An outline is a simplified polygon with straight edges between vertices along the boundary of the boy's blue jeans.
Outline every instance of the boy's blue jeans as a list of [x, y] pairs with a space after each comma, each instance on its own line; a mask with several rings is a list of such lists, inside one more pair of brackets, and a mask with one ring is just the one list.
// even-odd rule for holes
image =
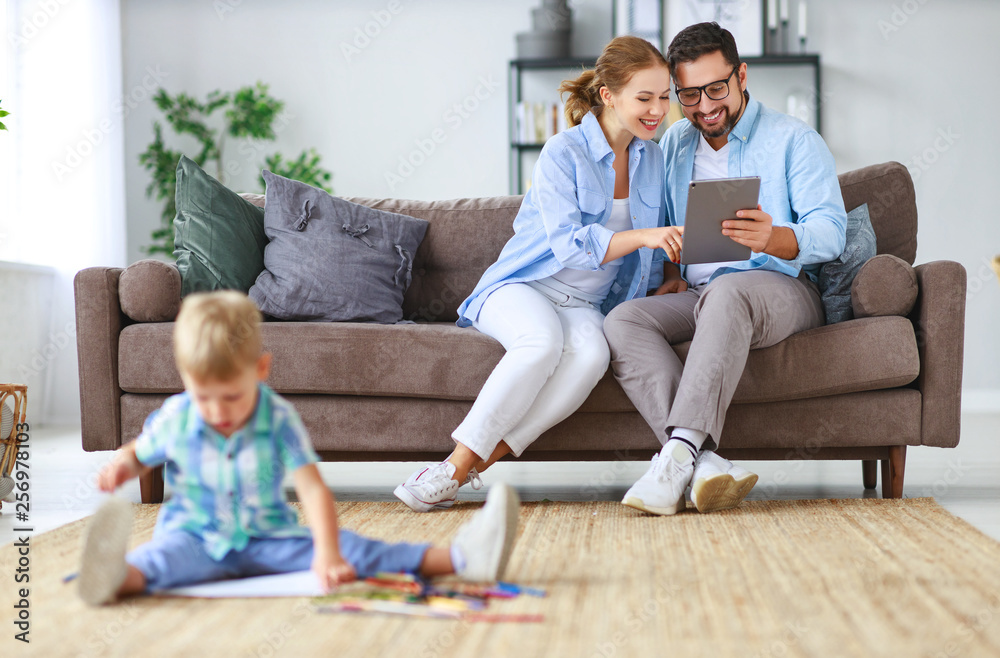
[[[146, 591], [150, 592], [208, 581], [309, 570], [313, 559], [313, 537], [273, 538], [251, 538], [247, 547], [240, 551], [231, 551], [218, 561], [207, 554], [199, 537], [183, 530], [164, 533], [130, 552], [126, 558], [127, 562], [142, 572], [146, 579]], [[388, 543], [364, 537], [343, 529], [339, 531], [339, 548], [344, 559], [353, 566], [360, 579], [380, 572], [394, 572], [417, 573], [429, 544]]]

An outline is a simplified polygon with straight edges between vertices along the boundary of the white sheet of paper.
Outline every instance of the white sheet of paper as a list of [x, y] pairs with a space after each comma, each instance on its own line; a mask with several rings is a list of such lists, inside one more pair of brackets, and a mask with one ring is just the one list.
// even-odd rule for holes
[[301, 571], [281, 574], [209, 582], [164, 590], [157, 593], [161, 595], [202, 598], [260, 598], [320, 596], [324, 594], [319, 585], [315, 575], [310, 571]]

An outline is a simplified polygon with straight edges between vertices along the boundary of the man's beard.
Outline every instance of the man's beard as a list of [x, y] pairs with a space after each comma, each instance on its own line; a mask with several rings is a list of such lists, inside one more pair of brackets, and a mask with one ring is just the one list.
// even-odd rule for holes
[[733, 130], [741, 117], [745, 105], [741, 94], [741, 104], [734, 116], [727, 107], [722, 108], [726, 115], [725, 121], [716, 127], [708, 129], [703, 127], [700, 121], [695, 123], [696, 126], [706, 139], [723, 137]]

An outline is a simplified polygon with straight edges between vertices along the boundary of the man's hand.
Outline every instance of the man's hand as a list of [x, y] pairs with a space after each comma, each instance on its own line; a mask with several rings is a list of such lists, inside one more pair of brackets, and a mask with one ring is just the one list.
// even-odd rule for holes
[[742, 210], [737, 212], [738, 220], [729, 220], [722, 222], [723, 233], [738, 243], [750, 247], [754, 253], [764, 253], [772, 236], [772, 216], [762, 211], [762, 207], [758, 205], [756, 210]]
[[357, 578], [355, 569], [343, 559], [339, 552], [334, 554], [328, 553], [316, 549], [311, 567], [318, 580], [320, 585], [324, 592], [329, 591], [332, 586], [353, 581]]
[[672, 293], [677, 293], [686, 291], [688, 288], [687, 282], [681, 278], [676, 278], [665, 281], [653, 294], [654, 296]]

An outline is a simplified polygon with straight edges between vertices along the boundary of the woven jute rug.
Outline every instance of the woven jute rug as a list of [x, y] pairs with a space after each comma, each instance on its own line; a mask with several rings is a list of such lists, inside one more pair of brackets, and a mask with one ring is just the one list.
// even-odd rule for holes
[[[543, 614], [543, 623], [493, 623], [314, 613], [305, 599], [201, 600], [145, 597], [98, 609], [85, 607], [63, 576], [76, 570], [86, 519], [33, 538], [30, 544], [30, 646], [11, 640], [16, 629], [5, 621], [2, 645], [45, 656], [446, 656], [583, 657], [640, 656], [1000, 656], [1000, 544], [942, 509], [932, 499], [752, 501], [732, 511], [701, 515], [690, 511], [673, 517], [648, 517], [614, 502], [524, 504], [519, 536], [505, 579], [548, 590], [547, 598], [522, 597], [491, 603], [490, 612]], [[445, 543], [479, 505], [459, 504], [450, 511], [419, 515], [396, 503], [343, 503], [339, 505], [341, 525], [383, 539]], [[11, 618], [17, 592], [13, 580], [19, 555], [14, 545], [0, 549], [5, 584], [0, 589], [0, 607]], [[158, 506], [136, 505], [134, 544], [149, 539]]]

